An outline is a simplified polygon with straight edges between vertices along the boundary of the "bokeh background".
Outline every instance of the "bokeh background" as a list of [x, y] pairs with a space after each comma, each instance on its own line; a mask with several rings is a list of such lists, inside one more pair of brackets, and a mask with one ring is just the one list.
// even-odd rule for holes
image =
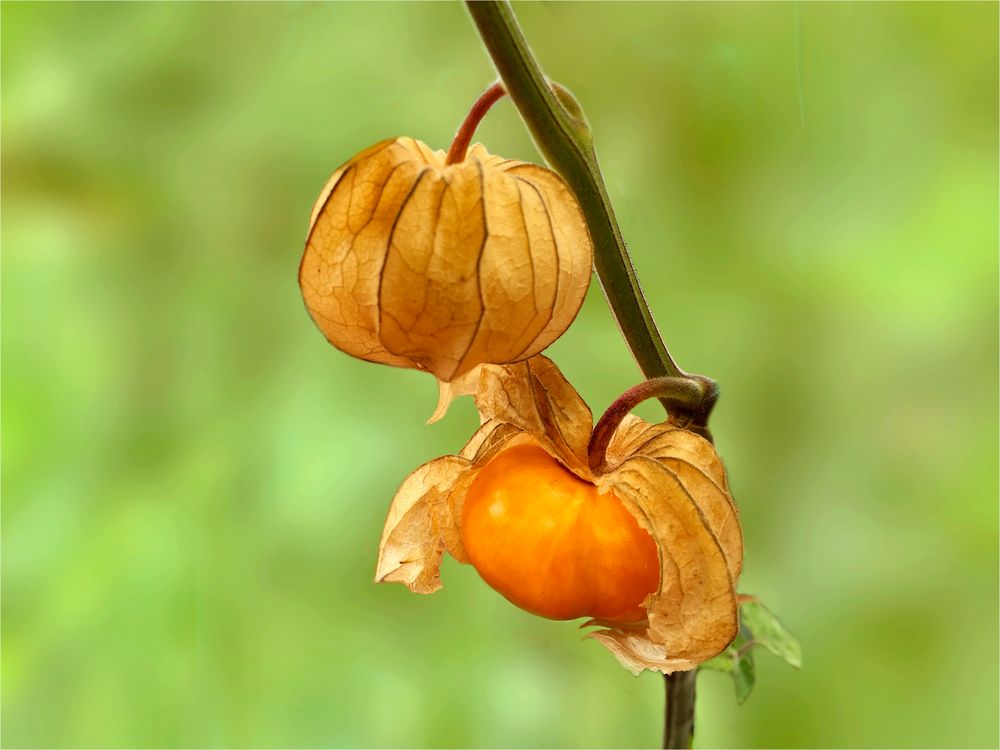
[[[437, 397], [431, 377], [351, 360], [326, 344], [301, 305], [295, 274], [312, 202], [330, 171], [367, 144], [402, 133], [444, 148], [469, 105], [495, 74], [460, 4], [3, 3], [2, 13], [2, 430], [2, 742], [4, 746], [550, 747], [659, 746], [662, 679], [631, 675], [572, 625], [531, 618], [488, 589], [470, 568], [446, 563], [443, 591], [427, 598], [371, 582], [387, 502], [409, 469], [462, 445], [477, 423], [471, 403], [459, 403], [442, 424], [424, 426]], [[592, 124], [609, 188], [651, 305], [680, 364], [718, 379], [724, 391], [712, 423], [744, 521], [748, 552], [741, 590], [759, 595], [801, 639], [806, 657], [800, 673], [760, 653], [757, 691], [740, 707], [724, 674], [699, 679], [698, 746], [995, 747], [998, 742], [998, 207], [998, 7], [995, 3], [519, 4], [522, 25], [548, 73], [576, 92]], [[595, 283], [577, 323], [550, 351], [597, 412], [640, 378]], [[513, 107], [502, 101], [482, 125], [479, 138], [504, 156], [539, 159]]]

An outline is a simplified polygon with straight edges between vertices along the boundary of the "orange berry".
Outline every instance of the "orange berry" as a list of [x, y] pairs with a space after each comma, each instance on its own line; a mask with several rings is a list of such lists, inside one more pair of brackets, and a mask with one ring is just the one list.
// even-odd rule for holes
[[539, 616], [559, 620], [587, 617], [619, 623], [642, 621], [647, 616], [641, 602], [659, 588], [660, 567], [656, 543], [613, 493], [600, 494], [596, 486], [577, 477], [539, 446], [523, 445], [504, 450], [479, 472], [466, 494], [461, 523], [462, 542], [471, 562], [485, 581], [517, 606]]

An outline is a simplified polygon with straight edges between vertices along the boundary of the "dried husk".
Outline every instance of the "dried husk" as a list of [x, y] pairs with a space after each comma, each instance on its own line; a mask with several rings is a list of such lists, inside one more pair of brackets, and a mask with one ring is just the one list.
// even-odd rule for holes
[[354, 157], [331, 176], [315, 204], [298, 277], [305, 302], [315, 323], [334, 346], [353, 356], [374, 362], [429, 371], [446, 383], [485, 363], [503, 364], [530, 358], [564, 333], [581, 307], [591, 276], [592, 245], [580, 207], [566, 184], [555, 173], [533, 164], [493, 156], [477, 143], [460, 163], [445, 165], [445, 154], [409, 137], [380, 142]]
[[483, 423], [458, 456], [445, 456], [425, 464], [406, 479], [393, 500], [381, 540], [376, 581], [400, 581], [419, 594], [440, 589], [439, 567], [445, 551], [461, 562], [468, 562], [458, 533], [465, 494], [478, 472], [500, 451], [526, 441], [540, 445], [568, 469], [604, 491], [612, 491], [657, 542], [661, 566], [659, 590], [646, 601], [647, 620], [633, 626], [590, 621], [603, 629], [590, 633], [634, 673], [647, 669], [668, 673], [690, 669], [720, 653], [734, 638], [738, 630], [735, 586], [742, 565], [742, 534], [722, 463], [712, 444], [700, 436], [667, 424], [650, 424], [632, 415], [625, 418], [607, 447], [606, 469], [595, 475], [588, 467], [587, 447], [592, 429], [592, 412], [551, 361], [540, 356], [507, 366], [484, 366], [456, 386], [456, 392], [473, 392]]

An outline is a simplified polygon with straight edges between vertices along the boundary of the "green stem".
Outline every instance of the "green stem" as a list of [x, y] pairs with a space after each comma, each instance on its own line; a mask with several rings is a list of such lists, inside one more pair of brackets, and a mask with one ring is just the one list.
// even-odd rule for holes
[[666, 685], [667, 696], [663, 744], [664, 750], [691, 749], [694, 730], [695, 689], [698, 670], [694, 669], [667, 676]]
[[[609, 199], [593, 146], [591, 133], [578, 103], [566, 90], [548, 83], [530, 49], [509, 3], [504, 0], [466, 0], [466, 6], [509, 94], [544, 157], [567, 182], [578, 198], [595, 248], [595, 267], [610, 307], [629, 348], [646, 378], [690, 378], [673, 360], [656, 326], [646, 303]], [[665, 712], [664, 748], [689, 748], [692, 742], [696, 670], [666, 676], [667, 705]], [[664, 399], [663, 404], [673, 418], [679, 417], [699, 428], [697, 413], [678, 416], [677, 406]]]
[[569, 184], [580, 202], [595, 249], [595, 267], [611, 308], [626, 341], [646, 378], [665, 376], [682, 377], [686, 375], [672, 359], [654, 322], [642, 292], [609, 200], [593, 146], [589, 129], [573, 97], [563, 89], [551, 89], [521, 31], [509, 3], [495, 0], [467, 1], [467, 7], [510, 96], [547, 161]]

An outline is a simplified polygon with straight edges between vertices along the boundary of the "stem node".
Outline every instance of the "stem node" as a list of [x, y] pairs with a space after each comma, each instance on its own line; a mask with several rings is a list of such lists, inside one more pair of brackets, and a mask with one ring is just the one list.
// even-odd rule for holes
[[678, 427], [698, 433], [711, 441], [711, 435], [708, 431], [707, 421], [718, 396], [718, 384], [710, 378], [699, 375], [686, 375], [682, 377], [664, 377], [647, 380], [629, 389], [611, 404], [598, 421], [592, 433], [588, 448], [589, 466], [594, 473], [601, 473], [607, 469], [606, 452], [612, 438], [624, 417], [640, 403], [651, 398], [657, 398], [668, 408], [669, 414], [668, 422]]

